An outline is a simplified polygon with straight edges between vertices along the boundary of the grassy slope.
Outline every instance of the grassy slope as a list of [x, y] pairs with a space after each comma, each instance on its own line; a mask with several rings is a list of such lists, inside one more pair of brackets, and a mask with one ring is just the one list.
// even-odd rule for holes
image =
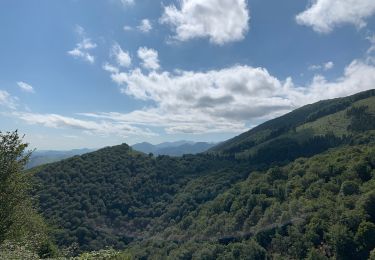
[[[306, 123], [298, 127], [297, 128], [297, 133], [306, 129], [312, 129], [315, 135], [323, 135], [329, 133], [333, 133], [338, 136], [341, 136], [350, 134], [347, 129], [351, 122], [349, 117], [345, 116], [348, 110], [348, 108], [333, 114], [322, 117], [317, 120], [312, 122]], [[355, 102], [351, 107], [367, 106], [368, 110], [367, 111], [371, 114], [375, 116], [375, 97], [371, 97], [366, 99]]]

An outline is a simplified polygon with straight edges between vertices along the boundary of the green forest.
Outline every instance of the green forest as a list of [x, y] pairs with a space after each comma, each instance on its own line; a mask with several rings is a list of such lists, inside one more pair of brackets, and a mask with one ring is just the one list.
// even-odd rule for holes
[[285, 115], [262, 124], [201, 154], [177, 157], [159, 156], [137, 152], [126, 144], [101, 149], [95, 152], [24, 170], [31, 152], [17, 132], [0, 134], [0, 259], [251, 259], [375, 259], [375, 89], [347, 97], [323, 101], [302, 107]]

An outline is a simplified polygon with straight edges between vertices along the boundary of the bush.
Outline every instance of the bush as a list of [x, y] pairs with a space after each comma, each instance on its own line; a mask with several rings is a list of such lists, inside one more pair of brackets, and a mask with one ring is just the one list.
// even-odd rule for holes
[[372, 176], [371, 173], [371, 168], [365, 160], [359, 162], [353, 167], [355, 172], [356, 172], [358, 176], [362, 181], [366, 181], [370, 180]]
[[309, 252], [307, 256], [306, 260], [328, 260], [329, 258], [327, 257], [319, 251], [314, 248], [312, 248]]
[[230, 246], [230, 252], [228, 252], [225, 259], [237, 259], [258, 260], [265, 260], [266, 258], [266, 250], [253, 240], [248, 241], [250, 242], [244, 243], [235, 243], [231, 245]]
[[355, 239], [358, 244], [359, 244], [361, 249], [368, 252], [372, 249], [375, 248], [375, 224], [370, 222], [362, 222], [359, 227], [356, 234]]
[[341, 188], [341, 193], [345, 196], [356, 194], [359, 192], [359, 186], [356, 182], [350, 181], [346, 181], [342, 183]]
[[365, 212], [369, 217], [369, 219], [373, 222], [375, 222], [375, 192], [370, 192], [366, 197], [363, 204], [363, 209], [364, 207]]
[[116, 251], [112, 249], [106, 249], [108, 250], [103, 250], [86, 253], [85, 253], [74, 259], [79, 260], [131, 260], [132, 258], [130, 254], [128, 254], [125, 252]]
[[370, 253], [369, 260], [375, 260], [375, 247]]
[[39, 246], [38, 253], [39, 257], [44, 258], [53, 258], [58, 256], [58, 249], [54, 243], [48, 240], [44, 242]]

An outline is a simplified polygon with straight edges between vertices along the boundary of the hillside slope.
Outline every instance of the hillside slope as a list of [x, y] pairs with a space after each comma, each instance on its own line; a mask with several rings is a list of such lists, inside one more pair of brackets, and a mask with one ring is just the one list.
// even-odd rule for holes
[[[306, 129], [316, 130], [316, 128], [310, 127], [309, 123], [319, 121], [317, 120], [344, 110], [350, 107], [355, 103], [362, 100], [367, 100], [372, 97], [366, 104], [370, 106], [370, 109], [373, 113], [375, 109], [375, 105], [373, 97], [375, 96], [375, 89], [367, 91], [363, 92], [348, 97], [322, 101], [299, 108], [285, 115], [266, 122], [240, 135], [218, 145], [209, 150], [212, 152], [216, 152], [224, 154], [242, 153], [260, 144], [267, 142], [284, 135], [292, 133], [293, 135], [298, 127], [299, 130]], [[322, 132], [314, 132], [309, 134], [325, 134], [331, 132], [335, 133], [343, 131], [347, 132], [345, 125], [338, 125], [336, 128], [327, 123], [328, 131]], [[347, 121], [349, 119], [344, 119], [345, 116], [339, 115], [340, 118]], [[304, 129], [303, 125], [308, 125]]]
[[[343, 252], [331, 237], [343, 233], [343, 229], [350, 229], [351, 235], [347, 240], [354, 243], [350, 252], [351, 256], [367, 256], [372, 246], [360, 242], [358, 232], [365, 228], [372, 230], [371, 209], [351, 203], [366, 200], [373, 185], [373, 152], [375, 136], [375, 92], [371, 90], [347, 98], [324, 101], [301, 108], [282, 117], [268, 122], [213, 149], [209, 153], [176, 158], [165, 156], [154, 157], [136, 152], [126, 145], [111, 147], [32, 170], [37, 184], [33, 194], [38, 198], [44, 215], [61, 230], [55, 235], [61, 247], [77, 243], [79, 251], [98, 250], [108, 246], [120, 249], [126, 248], [130, 254], [142, 259], [153, 257], [177, 259], [191, 259], [195, 253], [211, 256], [206, 259], [229, 258], [236, 252], [240, 255], [252, 252], [262, 258], [265, 254], [278, 255], [290, 259], [321, 252], [323, 245], [328, 247], [329, 254], [338, 255]], [[321, 214], [326, 214], [329, 207], [342, 204], [341, 210], [323, 219], [323, 223], [309, 221], [321, 202], [323, 206]], [[345, 221], [334, 231], [323, 228], [341, 220], [339, 216], [353, 213], [354, 223], [351, 227]], [[318, 229], [319, 237], [305, 238], [313, 235], [305, 232], [311, 225]], [[290, 246], [296, 251], [287, 251]], [[349, 197], [341, 198], [346, 192]], [[302, 246], [297, 241], [305, 241]], [[285, 238], [287, 242], [280, 243]]]

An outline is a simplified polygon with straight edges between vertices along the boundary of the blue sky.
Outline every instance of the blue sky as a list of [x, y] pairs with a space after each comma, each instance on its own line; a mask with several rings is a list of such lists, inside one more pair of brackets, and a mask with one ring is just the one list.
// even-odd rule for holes
[[180, 1], [130, 0], [68, 0], [62, 1], [38, 0], [0, 1], [0, 128], [3, 132], [18, 129], [32, 146], [42, 149], [94, 148], [126, 142], [131, 144], [143, 141], [154, 143], [178, 140], [208, 141], [218, 142], [234, 136], [264, 121], [306, 104], [323, 99], [345, 96], [374, 87], [375, 77], [375, 2], [371, 0], [286, 0], [282, 1], [260, 0], [184, 0]]

